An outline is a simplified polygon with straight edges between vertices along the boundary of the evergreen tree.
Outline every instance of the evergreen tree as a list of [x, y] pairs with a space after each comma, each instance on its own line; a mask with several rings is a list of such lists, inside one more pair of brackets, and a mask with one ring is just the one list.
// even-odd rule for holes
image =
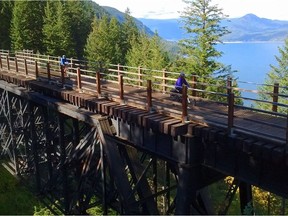
[[96, 61], [98, 65], [100, 64], [104, 67], [108, 64], [116, 64], [120, 63], [122, 58], [121, 47], [121, 36], [120, 25], [117, 20], [113, 17], [110, 21], [106, 15], [101, 19], [94, 19], [92, 26], [92, 30], [88, 37], [86, 46], [85, 47], [85, 55], [88, 60], [95, 70], [95, 64], [91, 63]]
[[22, 1], [15, 1], [14, 4], [12, 20], [11, 34], [11, 38], [12, 46], [14, 50], [31, 49], [35, 51], [42, 51], [42, 38], [43, 36], [42, 31], [43, 25], [43, 21], [44, 1], [32, 1], [24, 0]]
[[112, 18], [110, 21], [109, 25], [109, 29], [108, 40], [110, 44], [110, 48], [109, 52], [110, 58], [110, 62], [113, 64], [123, 64], [124, 62], [125, 56], [123, 56], [122, 50], [123, 42], [122, 44], [121, 30], [121, 26], [119, 22], [118, 22], [116, 18]]
[[[219, 25], [222, 19], [226, 18], [221, 9], [216, 5], [212, 5], [210, 0], [183, 0], [187, 5], [181, 16], [183, 24], [183, 27], [189, 37], [180, 41], [179, 44], [181, 49], [178, 61], [176, 64], [179, 69], [185, 71], [188, 75], [193, 74], [200, 76], [197, 81], [201, 82], [210, 83], [206, 86], [199, 86], [197, 87], [209, 91], [227, 92], [225, 88], [220, 89], [216, 86], [225, 86], [226, 82], [225, 78], [233, 72], [230, 66], [226, 66], [216, 60], [222, 56], [222, 52], [218, 51], [216, 48], [217, 43], [222, 43], [221, 37], [229, 33], [226, 27]], [[203, 97], [207, 97], [211, 99], [215, 99], [219, 100], [226, 101], [226, 98], [220, 98], [216, 95], [202, 95]], [[238, 91], [237, 95], [241, 95]]]
[[10, 30], [10, 26], [12, 18], [12, 14], [14, 2], [12, 1], [0, 1], [0, 48], [9, 50], [11, 49]]
[[126, 60], [126, 56], [128, 52], [132, 47], [132, 43], [138, 41], [138, 40], [140, 33], [136, 25], [136, 24], [130, 14], [130, 10], [127, 8], [125, 12], [124, 22], [122, 24], [122, 41], [122, 55], [124, 58], [122, 62], [120, 63], [125, 64]]
[[182, 60], [187, 69], [195, 74], [204, 76], [208, 76], [221, 69], [224, 66], [215, 60], [223, 54], [217, 50], [215, 46], [219, 42], [221, 42], [220, 38], [229, 32], [225, 27], [220, 26], [220, 21], [226, 17], [222, 12], [222, 9], [220, 9], [215, 5], [211, 5], [211, 0], [182, 0], [188, 5], [184, 10], [181, 17], [184, 24], [183, 28], [190, 37], [186, 39], [180, 40], [181, 53], [184, 57]]
[[45, 49], [47, 54], [56, 56], [60, 56], [64, 54], [70, 57], [76, 56], [75, 48], [74, 45], [75, 45], [72, 37], [71, 28], [71, 20], [69, 16], [69, 13], [65, 6], [66, 3], [60, 0], [56, 1], [51, 0], [46, 2], [45, 13], [44, 24], [43, 29]]
[[151, 69], [156, 70], [162, 70], [167, 67], [169, 60], [168, 55], [164, 48], [164, 45], [161, 40], [157, 33], [152, 37], [150, 37], [144, 33], [140, 33], [139, 40], [134, 40], [132, 44], [132, 48], [128, 51], [126, 58], [127, 58], [127, 65], [135, 67], [135, 66], [139, 66], [143, 68], [146, 68], [142, 72], [142, 74], [148, 75], [143, 79], [148, 79], [148, 76], [152, 81], [154, 80], [150, 78], [157, 73], [146, 69]]
[[160, 38], [156, 33], [153, 37], [150, 37], [144, 33], [141, 33], [140, 38], [139, 36], [139, 41], [134, 40], [136, 41], [133, 42], [131, 50], [128, 52], [127, 57], [127, 64], [131, 66], [139, 66], [143, 67], [157, 70], [161, 70], [167, 66], [168, 62], [168, 56], [164, 49], [164, 46]]
[[[285, 41], [284, 46], [278, 48], [280, 56], [275, 56], [276, 59], [278, 63], [278, 66], [272, 65], [270, 65], [271, 69], [271, 70], [267, 75], [265, 79], [265, 85], [259, 87], [259, 92], [260, 90], [259, 97], [262, 101], [263, 100], [271, 102], [273, 101], [273, 95], [272, 95], [275, 82], [276, 83], [278, 83], [280, 87], [279, 90], [279, 94], [286, 95], [288, 95], [288, 91], [287, 87], [288, 83], [288, 37]], [[256, 105], [257, 108], [263, 109], [268, 111], [272, 111], [272, 104], [267, 103], [263, 103], [257, 102]], [[279, 95], [278, 99], [278, 103], [286, 104], [287, 106], [287, 99], [284, 97], [280, 97]], [[287, 114], [287, 107], [283, 107], [278, 106], [278, 112]]]
[[84, 49], [87, 39], [88, 36], [91, 30], [91, 26], [93, 19], [95, 15], [92, 9], [92, 1], [67, 1], [66, 4], [65, 9], [68, 13], [69, 19], [70, 17], [69, 22], [71, 22], [71, 35], [75, 45], [74, 50], [75, 48], [76, 55], [78, 59], [82, 59], [84, 55]]

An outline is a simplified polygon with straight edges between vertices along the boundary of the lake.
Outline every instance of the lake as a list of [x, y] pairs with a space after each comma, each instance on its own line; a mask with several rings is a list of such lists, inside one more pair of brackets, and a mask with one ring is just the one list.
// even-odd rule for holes
[[[217, 49], [223, 52], [223, 56], [218, 60], [226, 65], [231, 65], [232, 69], [238, 71], [233, 75], [238, 78], [238, 84], [240, 88], [251, 89], [257, 89], [255, 83], [259, 84], [263, 84], [265, 80], [267, 73], [271, 70], [270, 65], [278, 66], [275, 56], [280, 56], [278, 47], [284, 47], [284, 42], [249, 42], [245, 43], [244, 42], [240, 43], [226, 43], [217, 45]], [[255, 98], [255, 95], [248, 93], [242, 93], [242, 96]], [[247, 82], [252, 82], [253, 84], [245, 83]]]

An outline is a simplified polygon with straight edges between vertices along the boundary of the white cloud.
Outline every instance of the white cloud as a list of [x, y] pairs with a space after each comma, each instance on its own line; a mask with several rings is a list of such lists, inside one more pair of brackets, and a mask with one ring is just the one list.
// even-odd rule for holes
[[[181, 0], [93, 0], [97, 3], [102, 6], [110, 6], [115, 8], [124, 13], [127, 8], [130, 8], [131, 15], [137, 18], [157, 18], [161, 19], [168, 18], [175, 18], [179, 17], [180, 13], [184, 8], [186, 4]], [[260, 17], [272, 19], [288, 20], [287, 5], [288, 7], [288, 0], [212, 0], [212, 3], [217, 4], [223, 9], [224, 14], [225, 14], [232, 18], [244, 16], [245, 14], [252, 13]]]

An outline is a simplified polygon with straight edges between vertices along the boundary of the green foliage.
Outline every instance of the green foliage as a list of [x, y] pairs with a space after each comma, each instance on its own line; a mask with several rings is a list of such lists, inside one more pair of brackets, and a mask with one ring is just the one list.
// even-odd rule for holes
[[12, 13], [13, 9], [14, 1], [0, 1], [0, 48], [3, 49], [7, 49], [7, 50], [11, 49], [11, 41], [9, 36], [10, 34], [10, 25], [12, 17]]
[[[142, 76], [142, 80], [151, 80], [153, 85], [154, 78], [153, 80], [152, 76], [157, 76], [157, 72], [154, 70], [162, 70], [166, 68], [169, 63], [168, 55], [164, 48], [164, 44], [161, 41], [160, 37], [156, 33], [152, 38], [142, 32], [138, 40], [133, 40], [132, 47], [128, 52], [126, 56], [127, 61], [127, 65], [135, 67], [136, 66], [144, 68], [141, 72], [141, 74], [147, 75], [143, 77]], [[135, 73], [139, 70], [135, 68]], [[136, 78], [131, 76], [130, 76], [132, 78]], [[156, 86], [152, 87], [155, 88]]]
[[[272, 102], [273, 100], [273, 95], [272, 95], [275, 82], [276, 83], [278, 83], [280, 87], [279, 90], [279, 94], [286, 95], [288, 94], [288, 89], [286, 88], [288, 84], [288, 38], [287, 38], [283, 47], [279, 47], [279, 52], [280, 56], [275, 57], [277, 61], [278, 65], [277, 66], [271, 65], [270, 64], [271, 70], [267, 75], [265, 79], [265, 85], [259, 87], [258, 89], [261, 93], [259, 95], [259, 99]], [[270, 111], [272, 110], [272, 104], [265, 103], [261, 103], [257, 102], [255, 107], [262, 109]], [[278, 99], [278, 103], [286, 104], [287, 106], [287, 99], [284, 97], [279, 97]], [[287, 107], [282, 107], [278, 106], [278, 112], [287, 114]]]
[[152, 37], [147, 36], [146, 34], [142, 33], [139, 38], [139, 41], [134, 40], [132, 46], [131, 50], [128, 53], [126, 57], [127, 59], [127, 64], [131, 66], [139, 66], [147, 68], [152, 68], [156, 70], [161, 70], [167, 66], [168, 62], [168, 56], [164, 49], [164, 45], [161, 41], [159, 36], [156, 34]]
[[77, 59], [82, 59], [84, 55], [84, 49], [86, 42], [88, 36], [91, 30], [91, 24], [93, 20], [95, 15], [93, 9], [92, 11], [92, 6], [93, 2], [89, 1], [67, 1], [64, 10], [68, 10], [67, 11], [69, 18], [68, 22], [72, 23], [71, 24], [71, 36], [74, 43], [74, 48], [76, 55]]
[[[210, 0], [183, 0], [188, 5], [182, 13], [183, 30], [184, 29], [189, 37], [178, 42], [181, 48], [179, 58], [174, 66], [178, 67], [178, 70], [184, 71], [188, 74], [198, 75], [197, 82], [206, 83], [206, 85], [200, 85], [198, 88], [209, 91], [211, 94], [202, 95], [202, 97], [226, 102], [226, 97], [214, 94], [213, 92], [227, 93], [225, 86], [226, 78], [234, 72], [231, 68], [231, 66], [226, 66], [216, 60], [222, 56], [222, 52], [218, 51], [216, 48], [217, 43], [221, 43], [221, 37], [229, 33], [226, 27], [220, 25], [221, 21], [227, 17], [222, 13], [222, 9], [218, 8], [217, 5], [212, 5]], [[238, 91], [236, 95], [241, 95]], [[222, 79], [222, 82], [218, 80], [216, 79]], [[224, 86], [221, 88], [218, 86]], [[240, 100], [239, 103], [243, 103]]]
[[[133, 42], [138, 41], [140, 34], [135, 22], [134, 21], [133, 17], [131, 17], [129, 9], [128, 8], [125, 12], [124, 21], [122, 24], [122, 29], [121, 27], [122, 33], [122, 53], [125, 58], [127, 54], [128, 53], [130, 49], [131, 50]], [[126, 62], [126, 60], [124, 57], [124, 62]]]
[[225, 18], [225, 16], [222, 12], [222, 9], [220, 9], [215, 5], [211, 5], [211, 0], [197, 0], [193, 1], [189, 0], [184, 0], [184, 2], [188, 4], [185, 11], [183, 11], [182, 16], [184, 25], [183, 26], [188, 35], [192, 36], [179, 42], [182, 48], [182, 55], [187, 56], [186, 64], [190, 65], [192, 70], [194, 74], [205, 76], [210, 75], [216, 71], [221, 70], [222, 65], [214, 59], [219, 57], [223, 54], [215, 48], [216, 43], [221, 42], [220, 39], [222, 36], [228, 33], [226, 27], [221, 27], [220, 24], [221, 20]]
[[42, 45], [42, 40], [43, 36], [42, 31], [43, 25], [43, 21], [44, 1], [32, 1], [24, 0], [22, 1], [15, 1], [14, 4], [12, 22], [11, 32], [11, 36], [12, 48], [16, 50], [28, 49], [41, 52], [43, 48]]
[[57, 56], [62, 56], [64, 53], [68, 56], [75, 56], [76, 54], [74, 48], [75, 44], [72, 38], [71, 23], [70, 15], [65, 8], [65, 4], [61, 0], [55, 1], [50, 0], [46, 2], [45, 13], [43, 32], [44, 36], [44, 42], [47, 54]]
[[[101, 64], [102, 67], [108, 64], [117, 64], [123, 62], [122, 47], [120, 24], [115, 18], [109, 19], [106, 15], [101, 19], [94, 19], [92, 26], [92, 32], [88, 35], [87, 43], [85, 49], [85, 55], [90, 63], [90, 67], [96, 69]], [[93, 62], [97, 62], [95, 66]]]
[[13, 215], [17, 214], [28, 215], [32, 215], [34, 212], [34, 208], [40, 208], [44, 207], [41, 204], [29, 190], [23, 186], [22, 186], [20, 181], [18, 180], [7, 171], [4, 167], [0, 165], [0, 214], [3, 215]]

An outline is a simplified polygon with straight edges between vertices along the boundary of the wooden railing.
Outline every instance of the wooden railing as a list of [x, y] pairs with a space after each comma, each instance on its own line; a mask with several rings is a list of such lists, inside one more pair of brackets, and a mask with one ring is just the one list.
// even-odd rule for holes
[[[181, 96], [182, 100], [178, 103], [182, 106], [182, 118], [184, 122], [187, 116], [187, 98], [193, 102], [204, 101], [212, 101], [228, 107], [228, 119], [227, 126], [229, 134], [233, 132], [234, 122], [234, 110], [238, 108], [250, 110], [256, 112], [287, 118], [287, 112], [277, 112], [280, 110], [287, 110], [288, 105], [285, 103], [280, 103], [280, 98], [288, 99], [286, 86], [281, 86], [277, 83], [270, 85], [272, 92], [260, 92], [258, 87], [266, 85], [249, 82], [237, 81], [239, 87], [235, 86], [236, 81], [230, 77], [225, 80], [219, 80], [213, 84], [204, 81], [212, 78], [210, 77], [202, 77], [194, 75], [187, 75], [186, 79], [190, 82], [190, 88], [184, 88], [183, 92]], [[104, 68], [100, 63], [83, 61], [73, 58], [69, 59], [69, 68], [68, 73], [71, 79], [76, 82], [76, 88], [80, 91], [88, 91], [101, 95], [101, 82], [107, 82], [113, 84], [119, 88], [118, 99], [123, 102], [125, 97], [124, 85], [146, 90], [147, 94], [146, 107], [149, 111], [157, 99], [152, 97], [152, 93], [170, 94], [170, 90], [174, 88], [174, 84], [180, 72], [173, 72], [165, 70], [155, 70], [139, 67], [133, 67], [121, 65], [115, 65], [111, 64]], [[27, 76], [39, 79], [46, 79], [50, 82], [57, 82], [64, 87], [72, 84], [66, 82], [63, 71], [59, 65], [60, 57], [51, 56], [22, 52], [11, 53], [8, 51], [0, 50], [0, 67], [16, 71]], [[271, 107], [270, 110], [257, 108], [252, 103], [264, 104]], [[218, 91], [205, 90], [207, 86], [212, 87]], [[264, 95], [268, 100], [259, 99], [259, 94]], [[251, 86], [252, 88], [245, 88], [241, 87], [242, 84]]]

